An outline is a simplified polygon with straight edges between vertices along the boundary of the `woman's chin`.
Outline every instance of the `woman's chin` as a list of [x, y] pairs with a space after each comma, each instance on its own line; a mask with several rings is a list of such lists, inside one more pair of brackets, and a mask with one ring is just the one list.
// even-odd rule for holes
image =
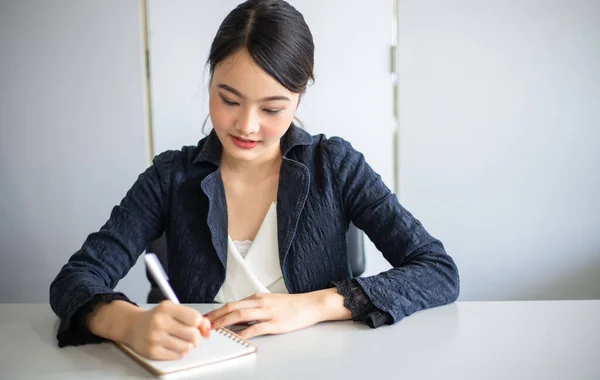
[[227, 154], [232, 158], [237, 160], [249, 162], [254, 160], [255, 159], [259, 156], [258, 151], [254, 149], [250, 150], [243, 150], [239, 148], [235, 147], [227, 147]]

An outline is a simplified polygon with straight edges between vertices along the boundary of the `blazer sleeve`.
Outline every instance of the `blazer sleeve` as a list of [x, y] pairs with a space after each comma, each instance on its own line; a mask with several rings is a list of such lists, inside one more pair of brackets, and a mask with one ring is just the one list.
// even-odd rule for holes
[[89, 235], [78, 252], [71, 256], [51, 284], [49, 294], [50, 305], [52, 309], [61, 320], [57, 336], [60, 345], [81, 344], [98, 341], [97, 337], [93, 337], [82, 325], [85, 317], [82, 313], [93, 309], [93, 303], [99, 300], [107, 302], [117, 299], [129, 301], [126, 296], [113, 290], [119, 281], [127, 274], [149, 242], [159, 237], [163, 233], [167, 204], [167, 194], [170, 183], [170, 175], [173, 152], [166, 152], [154, 158], [152, 165], [140, 175], [120, 203], [112, 209], [109, 220], [99, 230]]
[[329, 160], [339, 196], [347, 219], [366, 233], [393, 268], [377, 275], [356, 279], [376, 308], [382, 312], [391, 314], [393, 324], [420, 310], [452, 303], [458, 298], [460, 285], [458, 269], [454, 261], [446, 252], [442, 243], [430, 235], [419, 221], [399, 203], [397, 198], [384, 183], [381, 178], [366, 162], [363, 155], [355, 150], [349, 143], [340, 138], [330, 138], [328, 142]]

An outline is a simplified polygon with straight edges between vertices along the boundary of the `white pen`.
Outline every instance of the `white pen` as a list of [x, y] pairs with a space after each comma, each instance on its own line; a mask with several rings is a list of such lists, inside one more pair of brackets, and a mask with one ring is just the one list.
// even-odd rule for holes
[[153, 253], [146, 253], [144, 258], [147, 266], [154, 280], [161, 290], [164, 296], [171, 301], [176, 304], [180, 303], [177, 297], [168, 282], [168, 277], [165, 272], [157, 256]]

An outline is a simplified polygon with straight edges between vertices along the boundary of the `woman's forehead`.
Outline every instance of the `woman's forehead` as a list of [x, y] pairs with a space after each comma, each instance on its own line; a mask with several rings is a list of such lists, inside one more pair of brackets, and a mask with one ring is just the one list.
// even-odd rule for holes
[[295, 94], [291, 92], [261, 68], [250, 56], [244, 48], [224, 60], [215, 67], [212, 83], [214, 85], [224, 84], [235, 89], [249, 99], [261, 99], [266, 97], [280, 95], [289, 97], [293, 97]]

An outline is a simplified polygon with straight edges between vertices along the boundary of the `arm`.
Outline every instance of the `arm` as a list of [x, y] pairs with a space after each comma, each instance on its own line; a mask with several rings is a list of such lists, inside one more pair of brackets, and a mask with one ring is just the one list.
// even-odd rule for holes
[[140, 175], [135, 183], [118, 206], [114, 207], [107, 223], [97, 232], [90, 234], [79, 251], [73, 255], [63, 267], [50, 286], [50, 305], [61, 321], [58, 333], [59, 345], [78, 344], [102, 340], [88, 332], [86, 323], [87, 313], [92, 312], [96, 303], [110, 303], [115, 300], [129, 301], [126, 296], [113, 290], [120, 279], [124, 277], [135, 263], [149, 241], [160, 236], [164, 228], [163, 224], [166, 207], [165, 200], [169, 184], [169, 172], [173, 153], [166, 153], [155, 158], [153, 165]]
[[419, 222], [401, 206], [396, 198], [384, 184], [381, 179], [366, 163], [362, 155], [354, 150], [347, 142], [335, 138], [329, 140], [327, 147], [331, 166], [331, 173], [335, 173], [337, 191], [348, 220], [367, 233], [394, 268], [375, 276], [332, 282], [332, 288], [300, 294], [256, 294], [236, 302], [229, 303], [207, 314], [208, 318], [218, 327], [253, 321], [260, 321], [239, 333], [247, 339], [258, 335], [283, 333], [303, 328], [322, 321], [352, 319], [366, 322], [370, 327], [377, 327], [385, 323], [394, 323], [419, 310], [441, 305], [455, 301], [458, 295], [459, 285], [458, 271], [452, 259], [445, 252], [441, 243], [429, 235]]
[[350, 319], [350, 311], [344, 307], [344, 297], [339, 294], [335, 288], [330, 288], [311, 292], [292, 294], [270, 293], [258, 293], [241, 300], [234, 302], [228, 303], [221, 307], [210, 312], [205, 315], [213, 324], [213, 328], [247, 323], [253, 321], [258, 322], [237, 333], [246, 339], [261, 335], [286, 333], [307, 327], [322, 321], [343, 320]]
[[458, 270], [451, 257], [447, 255], [441, 242], [430, 235], [416, 218], [400, 205], [396, 197], [385, 185], [378, 174], [365, 162], [363, 155], [353, 149], [349, 143], [339, 138], [331, 138], [328, 143], [331, 171], [337, 175], [338, 193], [348, 220], [365, 232], [394, 268], [374, 276], [355, 279], [372, 303], [380, 312], [390, 314], [392, 324], [417, 311], [454, 302], [458, 298], [459, 288], [459, 279]]

